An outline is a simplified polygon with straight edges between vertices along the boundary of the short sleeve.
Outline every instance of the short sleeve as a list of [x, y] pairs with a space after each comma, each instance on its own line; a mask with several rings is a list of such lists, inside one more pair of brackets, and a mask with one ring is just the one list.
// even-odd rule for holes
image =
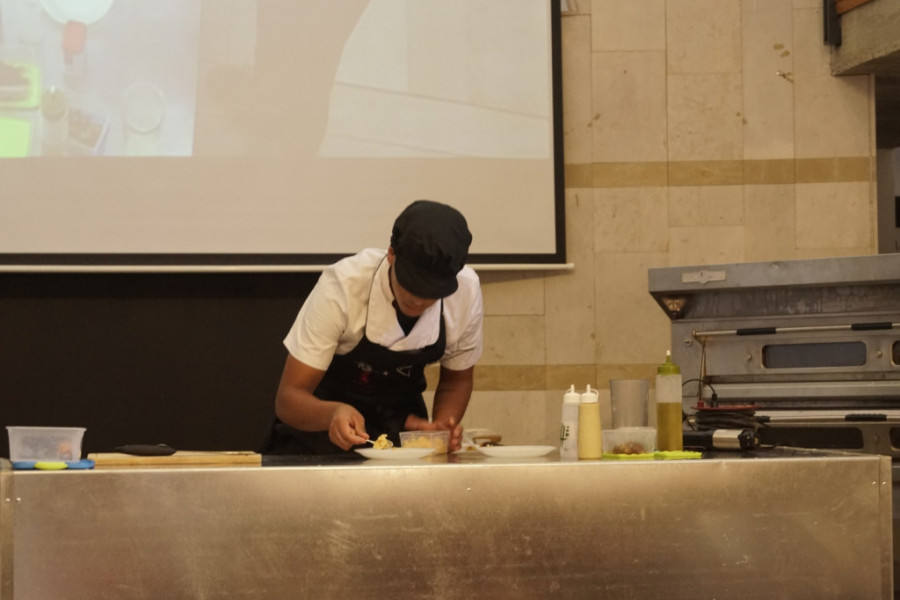
[[345, 291], [336, 277], [333, 269], [326, 269], [303, 304], [292, 327], [284, 340], [284, 345], [292, 356], [298, 360], [317, 369], [326, 370], [330, 364], [347, 325], [347, 299]]
[[460, 286], [456, 293], [446, 299], [445, 320], [448, 329], [446, 351], [440, 362], [443, 367], [453, 370], [465, 370], [475, 365], [481, 356], [483, 349], [483, 303], [479, 278], [472, 268], [466, 267], [459, 275]]

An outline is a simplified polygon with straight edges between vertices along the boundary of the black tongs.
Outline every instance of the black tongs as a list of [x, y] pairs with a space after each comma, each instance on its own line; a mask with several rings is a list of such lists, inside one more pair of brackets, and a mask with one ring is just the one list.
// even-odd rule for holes
[[140, 456], [168, 456], [174, 454], [177, 450], [165, 444], [158, 444], [154, 445], [148, 444], [129, 444], [116, 447], [115, 450], [122, 453]]

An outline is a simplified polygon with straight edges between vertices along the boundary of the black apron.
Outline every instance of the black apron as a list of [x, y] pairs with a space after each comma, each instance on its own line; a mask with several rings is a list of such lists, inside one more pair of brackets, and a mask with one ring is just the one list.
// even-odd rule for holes
[[[347, 354], [334, 356], [314, 394], [318, 399], [340, 401], [351, 405], [359, 411], [365, 419], [365, 427], [372, 439], [385, 432], [396, 446], [400, 445], [399, 432], [403, 430], [406, 419], [410, 413], [427, 420], [428, 416], [422, 393], [426, 388], [425, 366], [438, 361], [443, 356], [446, 345], [442, 300], [439, 334], [435, 343], [422, 349], [406, 351], [393, 351], [369, 340], [365, 332], [359, 343]], [[271, 455], [321, 454], [338, 454], [346, 452], [330, 441], [327, 431], [315, 432], [300, 431], [281, 422], [276, 418], [260, 452]]]

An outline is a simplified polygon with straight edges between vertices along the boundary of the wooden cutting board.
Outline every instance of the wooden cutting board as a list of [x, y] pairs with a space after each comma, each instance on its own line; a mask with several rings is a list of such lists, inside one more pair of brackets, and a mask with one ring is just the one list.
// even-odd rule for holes
[[94, 461], [96, 467], [117, 466], [189, 466], [212, 465], [261, 465], [261, 455], [251, 451], [177, 451], [169, 456], [141, 456], [122, 453], [90, 453], [87, 458]]

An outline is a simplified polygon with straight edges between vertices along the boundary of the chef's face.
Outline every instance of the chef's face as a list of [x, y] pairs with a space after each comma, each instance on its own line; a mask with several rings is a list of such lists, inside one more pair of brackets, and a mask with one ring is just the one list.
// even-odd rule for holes
[[390, 270], [390, 280], [391, 288], [400, 311], [404, 314], [410, 317], [417, 317], [422, 315], [428, 308], [436, 303], [437, 299], [431, 299], [421, 298], [409, 292], [400, 285], [397, 279], [395, 271], [393, 267], [395, 259], [392, 247], [388, 249], [388, 261], [392, 268]]

